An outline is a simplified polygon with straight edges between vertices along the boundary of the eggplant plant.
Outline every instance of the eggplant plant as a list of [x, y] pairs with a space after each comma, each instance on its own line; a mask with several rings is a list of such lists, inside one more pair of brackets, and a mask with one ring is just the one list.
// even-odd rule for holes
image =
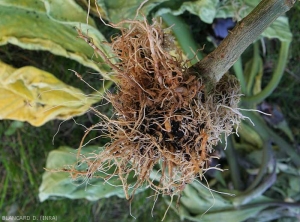
[[[214, 221], [221, 218], [227, 221], [244, 221], [258, 216], [264, 221], [286, 216], [295, 218], [299, 217], [299, 188], [297, 184], [300, 162], [300, 155], [286, 140], [275, 133], [258, 114], [257, 105], [271, 94], [279, 83], [288, 59], [288, 52], [292, 38], [285, 13], [296, 3], [292, 0], [266, 0], [251, 2], [246, 0], [218, 1], [135, 1], [129, 4], [119, 1], [78, 1], [87, 8], [82, 10], [75, 1], [69, 0], [62, 4], [57, 1], [29, 1], [23, 4], [2, 0], [0, 11], [4, 20], [0, 24], [4, 31], [1, 35], [0, 44], [10, 43], [29, 49], [47, 50], [55, 54], [73, 59], [99, 72], [106, 81], [102, 89], [92, 87], [77, 70], [68, 70], [77, 78], [85, 82], [95, 92], [87, 95], [80, 90], [65, 84], [50, 74], [32, 67], [15, 68], [1, 62], [0, 88], [5, 96], [1, 97], [1, 118], [26, 121], [35, 126], [40, 126], [53, 119], [68, 119], [91, 110], [99, 118], [98, 122], [87, 128], [77, 151], [65, 146], [53, 151], [49, 155], [39, 195], [41, 201], [55, 197], [98, 199], [116, 195], [134, 202], [134, 195], [147, 189], [154, 190], [154, 204], [158, 196], [163, 195], [166, 202], [182, 217], [194, 221]], [[185, 11], [198, 16], [203, 22], [211, 23], [218, 18], [232, 18], [237, 24], [211, 53], [204, 55], [190, 33], [189, 27], [177, 16]], [[278, 38], [281, 43], [277, 65], [269, 82], [262, 90], [259, 82], [262, 74], [262, 60], [259, 54], [258, 40], [263, 37]], [[117, 29], [119, 33], [106, 40], [88, 13], [98, 17], [109, 28]], [[110, 140], [103, 147], [87, 146], [91, 141], [84, 140], [91, 131], [99, 132], [98, 138]], [[113, 116], [102, 113], [92, 106], [101, 100], [107, 100], [113, 108]], [[290, 186], [289, 194], [285, 196], [280, 191], [279, 177], [284, 173]], [[253, 48], [253, 58], [243, 66], [242, 55], [251, 44]], [[9, 15], [12, 10], [18, 10], [19, 20], [11, 20]], [[219, 165], [224, 158], [230, 174]], [[279, 154], [290, 159], [288, 163], [276, 158]], [[24, 29], [20, 31], [17, 21], [23, 20]], [[241, 159], [240, 154], [246, 154], [250, 159]], [[176, 206], [173, 200], [174, 195], [178, 197]], [[233, 68], [234, 75], [229, 73], [229, 68]], [[109, 90], [114, 83], [116, 90]], [[251, 169], [247, 164], [256, 167]]]

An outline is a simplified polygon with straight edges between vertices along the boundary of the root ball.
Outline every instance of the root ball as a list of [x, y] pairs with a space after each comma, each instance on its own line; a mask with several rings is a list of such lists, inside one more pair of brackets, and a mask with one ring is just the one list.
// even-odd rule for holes
[[[206, 84], [201, 77], [189, 72], [187, 62], [183, 59], [181, 51], [173, 44], [172, 37], [161, 28], [161, 23], [156, 21], [149, 25], [146, 19], [142, 21], [122, 21], [130, 27], [121, 29], [121, 35], [112, 38], [110, 45], [119, 62], [112, 65], [118, 89], [116, 93], [108, 93], [107, 97], [115, 109], [115, 116], [111, 119], [101, 114], [102, 129], [111, 140], [97, 156], [95, 160], [90, 162], [83, 158], [79, 160], [88, 164], [89, 174], [93, 174], [97, 171], [105, 172], [110, 166], [115, 166], [117, 170], [111, 176], [117, 175], [122, 182], [127, 198], [134, 194], [135, 190], [145, 185], [162, 194], [172, 195], [181, 192], [187, 184], [191, 183], [196, 177], [201, 177], [209, 168], [209, 162], [212, 157], [213, 146], [219, 142], [221, 134], [227, 136], [232, 133], [233, 126], [239, 123], [242, 117], [236, 109], [240, 98], [239, 85], [235, 77], [226, 74], [210, 91], [206, 90]], [[135, 184], [128, 184], [127, 177], [132, 172], [136, 178]]]

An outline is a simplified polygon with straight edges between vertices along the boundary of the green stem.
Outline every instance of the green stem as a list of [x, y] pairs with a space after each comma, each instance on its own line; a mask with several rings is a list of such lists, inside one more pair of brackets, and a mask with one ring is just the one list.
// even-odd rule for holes
[[255, 188], [261, 181], [265, 175], [266, 172], [271, 158], [272, 156], [272, 150], [271, 145], [269, 141], [265, 141], [263, 148], [262, 164], [261, 165], [259, 169], [259, 171], [255, 179], [251, 184], [246, 190], [245, 193], [249, 192]]
[[244, 76], [243, 68], [242, 65], [242, 61], [241, 57], [234, 63], [233, 68], [233, 69], [235, 73], [237, 78], [239, 79], [241, 87], [241, 91], [244, 95], [246, 92], [246, 82]]
[[191, 60], [191, 64], [193, 65], [203, 58], [202, 53], [198, 50], [199, 48], [196, 43], [192, 36], [192, 35], [188, 26], [183, 20], [169, 13], [166, 13], [161, 16], [163, 20], [168, 26], [172, 26], [172, 30], [181, 48], [187, 57]]
[[[237, 162], [237, 157], [233, 142], [232, 141], [232, 136], [231, 136], [227, 138], [227, 147], [224, 151], [226, 155], [227, 160], [229, 165], [231, 178], [235, 190], [242, 190], [243, 188], [243, 183], [240, 176], [241, 175], [240, 171], [240, 167]], [[224, 144], [225, 140], [226, 139], [222, 138], [222, 144]]]
[[244, 193], [234, 198], [233, 199], [233, 203], [236, 207], [237, 206], [243, 205], [248, 203], [252, 200], [259, 196], [260, 196], [269, 188], [275, 183], [277, 177], [276, 176], [276, 163], [274, 160], [274, 165], [273, 172], [265, 178], [265, 180], [261, 183], [256, 188]]
[[257, 75], [259, 66], [259, 51], [258, 42], [255, 42], [253, 45], [253, 58], [252, 63], [251, 70], [248, 81], [247, 85], [247, 89], [246, 94], [248, 96], [252, 95], [251, 94], [255, 77]]
[[270, 95], [275, 89], [278, 85], [283, 75], [286, 64], [287, 64], [289, 47], [290, 46], [290, 42], [282, 42], [281, 45], [278, 61], [276, 68], [274, 72], [271, 80], [267, 86], [259, 93], [253, 96], [249, 96], [242, 98], [243, 105], [244, 104], [248, 104], [248, 105], [262, 102], [262, 101]]

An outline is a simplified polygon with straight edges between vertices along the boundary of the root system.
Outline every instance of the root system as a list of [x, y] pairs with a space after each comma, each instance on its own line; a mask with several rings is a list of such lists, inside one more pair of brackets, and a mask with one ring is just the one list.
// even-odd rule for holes
[[[75, 175], [90, 176], [95, 175], [97, 171], [106, 172], [114, 166], [116, 171], [104, 178], [105, 180], [117, 175], [122, 182], [128, 200], [139, 187], [147, 186], [160, 194], [174, 195], [179, 193], [184, 189], [185, 185], [190, 183], [197, 177], [201, 178], [208, 169], [214, 146], [220, 141], [221, 133], [227, 136], [232, 133], [234, 125], [239, 123], [242, 117], [237, 110], [237, 105], [240, 97], [238, 80], [230, 75], [226, 75], [216, 84], [208, 90], [206, 88], [207, 82], [200, 76], [190, 72], [188, 68], [188, 61], [184, 61], [182, 53], [173, 43], [173, 37], [161, 28], [161, 22], [155, 21], [151, 24], [145, 21], [125, 21], [115, 26], [121, 29], [121, 34], [112, 38], [109, 44], [117, 58], [118, 62], [113, 64], [108, 57], [105, 61], [110, 65], [115, 76], [117, 89], [117, 93], [107, 93], [107, 98], [114, 107], [115, 114], [111, 119], [96, 111], [101, 121], [86, 132], [100, 127], [105, 136], [112, 139], [92, 161], [78, 154], [79, 162], [88, 164], [87, 172]], [[89, 43], [95, 50], [95, 52], [103, 56], [102, 52], [93, 44], [90, 38], [79, 31], [79, 36]], [[134, 183], [130, 184], [128, 179], [129, 173], [137, 179]], [[126, 24], [128, 28], [124, 28], [123, 24]]]

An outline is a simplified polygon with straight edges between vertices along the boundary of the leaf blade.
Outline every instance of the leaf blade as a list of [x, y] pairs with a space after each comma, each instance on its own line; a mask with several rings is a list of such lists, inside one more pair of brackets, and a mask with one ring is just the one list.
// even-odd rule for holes
[[51, 74], [47, 72], [38, 69], [34, 67], [28, 66], [16, 69], [0, 61], [0, 119], [9, 119], [22, 121], [26, 121], [35, 126], [40, 126], [52, 119], [68, 119], [76, 115], [80, 115], [86, 112], [92, 104], [102, 99], [101, 94], [96, 97], [90, 97], [86, 95], [80, 90], [65, 84]]

